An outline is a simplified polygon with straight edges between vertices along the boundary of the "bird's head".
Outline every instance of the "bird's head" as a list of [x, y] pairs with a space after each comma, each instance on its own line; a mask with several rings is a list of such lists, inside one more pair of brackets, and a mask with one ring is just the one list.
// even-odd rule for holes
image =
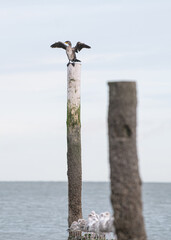
[[96, 214], [95, 211], [91, 211], [90, 215], [91, 214], [93, 216], [97, 215]]
[[110, 213], [108, 212], [103, 213], [106, 215], [104, 216], [110, 217]]
[[66, 44], [70, 46], [71, 46], [71, 42], [69, 41], [65, 41], [65, 45]]

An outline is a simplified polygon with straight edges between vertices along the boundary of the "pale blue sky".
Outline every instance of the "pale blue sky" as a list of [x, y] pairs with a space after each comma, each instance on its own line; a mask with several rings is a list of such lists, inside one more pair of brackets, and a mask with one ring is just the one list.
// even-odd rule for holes
[[108, 89], [107, 82], [113, 80], [136, 80], [138, 96], [138, 151], [142, 181], [171, 181], [171, 153], [170, 149], [171, 121], [171, 33], [170, 29], [171, 17], [171, 2], [166, 0], [148, 1], [104, 0], [88, 1], [66, 1], [46, 0], [14, 1], [6, 0], [1, 3], [0, 16], [0, 51], [1, 55], [0, 64], [0, 180], [67, 180], [66, 171], [67, 167], [66, 162], [66, 71], [67, 58], [63, 49], [51, 49], [49, 46], [56, 41], [62, 41], [71, 40], [74, 45], [78, 41], [84, 42], [91, 46], [91, 50], [82, 50], [77, 57], [82, 60], [81, 98], [82, 104], [81, 110], [82, 126], [82, 150], [83, 180], [104, 181], [109, 180], [107, 120], [108, 102]]

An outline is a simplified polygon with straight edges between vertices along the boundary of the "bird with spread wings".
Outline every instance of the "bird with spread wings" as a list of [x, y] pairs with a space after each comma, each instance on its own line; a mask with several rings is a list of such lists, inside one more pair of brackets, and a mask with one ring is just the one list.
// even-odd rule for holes
[[69, 61], [67, 65], [68, 67], [71, 62], [72, 62], [73, 67], [75, 64], [75, 62], [82, 62], [76, 58], [76, 52], [77, 54], [79, 50], [80, 52], [82, 48], [92, 48], [84, 43], [78, 42], [77, 43], [75, 47], [72, 47], [72, 45], [70, 41], [65, 41], [65, 43], [58, 41], [51, 45], [52, 48], [62, 48], [66, 50], [67, 58], [68, 56]]

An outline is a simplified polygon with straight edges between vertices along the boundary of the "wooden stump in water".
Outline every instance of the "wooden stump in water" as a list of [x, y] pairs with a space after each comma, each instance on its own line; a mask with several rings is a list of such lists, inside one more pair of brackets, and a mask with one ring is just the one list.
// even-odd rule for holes
[[142, 212], [141, 189], [141, 182], [139, 174], [138, 163], [136, 140], [136, 109], [137, 105], [136, 88], [136, 82], [109, 82], [109, 101], [108, 124], [109, 146], [110, 175], [111, 181], [111, 200], [114, 211], [115, 220], [114, 223], [118, 240], [146, 240], [146, 234]]
[[67, 69], [67, 161], [68, 169], [67, 173], [68, 177], [68, 225], [70, 226], [73, 221], [78, 221], [78, 219], [82, 218], [82, 206], [81, 202], [82, 180], [81, 154], [81, 133], [80, 110], [80, 90], [81, 68], [81, 64], [76, 62], [75, 66], [69, 65]]

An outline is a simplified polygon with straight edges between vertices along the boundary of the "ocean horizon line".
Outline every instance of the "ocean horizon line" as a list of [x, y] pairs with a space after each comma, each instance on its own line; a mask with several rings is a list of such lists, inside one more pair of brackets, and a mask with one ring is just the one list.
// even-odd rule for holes
[[[68, 183], [68, 181], [58, 180], [0, 180], [0, 183]], [[166, 183], [170, 184], [171, 182], [162, 181], [158, 182], [160, 181], [142, 181], [143, 184], [149, 183], [149, 184], [153, 183], [154, 184], [168, 184]], [[110, 183], [110, 181], [101, 181], [86, 180], [82, 181], [82, 183]]]

